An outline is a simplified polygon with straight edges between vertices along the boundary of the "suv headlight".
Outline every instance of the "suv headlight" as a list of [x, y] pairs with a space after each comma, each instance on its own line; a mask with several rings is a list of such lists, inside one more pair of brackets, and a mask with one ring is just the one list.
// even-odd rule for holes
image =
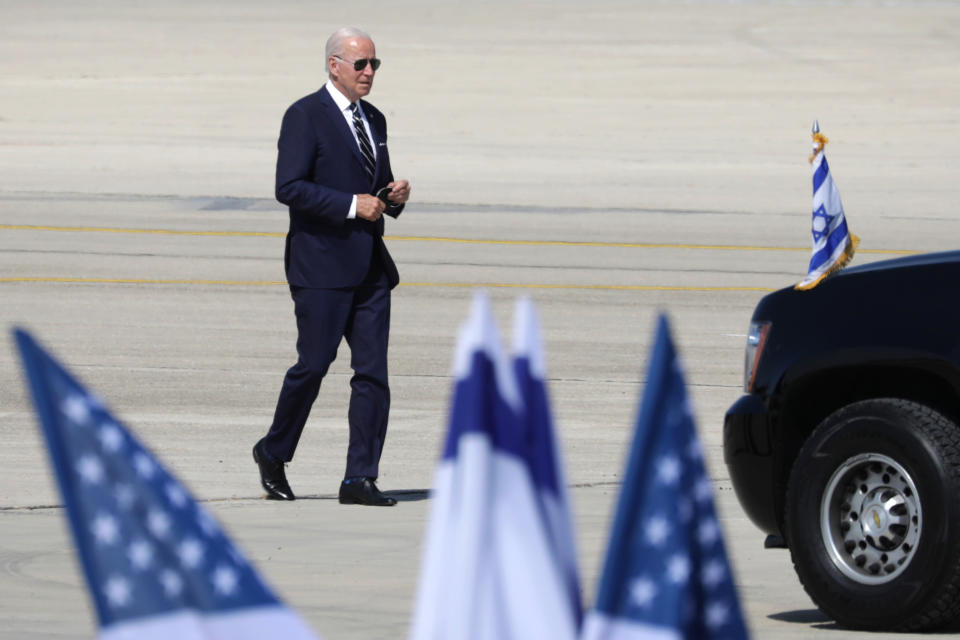
[[756, 372], [764, 349], [769, 332], [772, 326], [771, 322], [752, 322], [749, 327], [747, 338], [745, 357], [744, 382], [744, 390], [748, 393], [752, 391], [754, 385]]

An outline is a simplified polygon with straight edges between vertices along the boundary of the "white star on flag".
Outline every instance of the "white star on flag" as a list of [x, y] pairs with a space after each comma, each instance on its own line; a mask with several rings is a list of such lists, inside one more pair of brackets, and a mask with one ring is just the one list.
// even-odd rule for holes
[[147, 526], [151, 533], [157, 538], [165, 538], [171, 527], [171, 521], [169, 517], [164, 511], [154, 509], [149, 512], [147, 518]]
[[119, 532], [117, 522], [113, 517], [107, 514], [101, 514], [96, 517], [92, 523], [91, 529], [95, 539], [101, 544], [107, 545], [111, 545], [117, 542]]
[[90, 455], [81, 457], [78, 461], [76, 469], [83, 481], [92, 484], [98, 484], [103, 481], [104, 475], [103, 465], [97, 457]]
[[723, 563], [715, 559], [710, 561], [703, 567], [701, 579], [702, 583], [709, 588], [713, 588], [722, 582], [727, 576], [727, 570]]
[[84, 396], [79, 394], [74, 394], [65, 398], [61, 406], [63, 413], [73, 422], [79, 424], [86, 424], [90, 417], [90, 411]]
[[665, 518], [658, 516], [653, 516], [647, 523], [645, 529], [647, 542], [654, 546], [661, 546], [670, 534], [671, 530], [669, 523]]
[[690, 574], [690, 561], [686, 556], [678, 554], [673, 556], [668, 560], [667, 569], [667, 575], [669, 580], [675, 584], [682, 584], [687, 582]]
[[115, 607], [122, 607], [130, 604], [131, 598], [131, 585], [126, 579], [116, 576], [112, 576], [107, 581], [104, 587], [106, 596], [110, 604]]
[[657, 477], [660, 482], [667, 485], [673, 485], [679, 480], [681, 473], [681, 465], [679, 460], [673, 456], [666, 456], [660, 459], [657, 469]]
[[705, 518], [699, 525], [697, 529], [697, 540], [702, 545], [707, 546], [717, 541], [720, 537], [719, 527], [716, 521], [712, 518]]
[[706, 613], [706, 623], [709, 628], [714, 629], [721, 627], [726, 623], [730, 616], [730, 611], [728, 606], [721, 603], [712, 603], [707, 606]]
[[166, 485], [165, 491], [168, 498], [173, 505], [178, 508], [181, 508], [187, 504], [187, 495], [181, 487], [175, 483], [171, 482]]
[[177, 549], [178, 556], [182, 565], [186, 568], [191, 569], [197, 568], [202, 561], [204, 556], [204, 549], [202, 544], [197, 540], [193, 538], [188, 538], [181, 543]]
[[647, 607], [651, 605], [657, 594], [657, 590], [656, 583], [645, 577], [639, 577], [632, 582], [630, 588], [631, 601], [637, 606], [642, 607]]
[[141, 479], [148, 480], [152, 477], [156, 470], [155, 465], [149, 457], [142, 453], [136, 453], [133, 458], [133, 465]]
[[235, 591], [237, 584], [237, 573], [231, 567], [220, 565], [215, 571], [213, 577], [213, 582], [215, 591], [223, 595], [230, 595]]
[[169, 598], [174, 598], [179, 596], [183, 589], [183, 580], [179, 574], [170, 569], [166, 569], [160, 572], [159, 578], [165, 594]]
[[122, 432], [116, 424], [109, 423], [104, 424], [99, 431], [99, 440], [105, 451], [109, 453], [115, 453], [123, 446], [123, 439]]
[[128, 549], [128, 557], [134, 569], [143, 570], [149, 568], [152, 562], [154, 551], [152, 545], [144, 539], [138, 539], [131, 543]]

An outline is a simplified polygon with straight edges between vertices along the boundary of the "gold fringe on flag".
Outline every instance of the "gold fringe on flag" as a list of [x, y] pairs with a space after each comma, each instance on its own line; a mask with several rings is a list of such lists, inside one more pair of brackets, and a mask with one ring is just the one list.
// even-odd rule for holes
[[851, 233], [849, 235], [850, 240], [846, 247], [842, 256], [827, 270], [811, 283], [799, 283], [793, 287], [797, 290], [808, 290], [812, 289], [829, 276], [845, 267], [851, 261], [860, 242], [859, 237]]

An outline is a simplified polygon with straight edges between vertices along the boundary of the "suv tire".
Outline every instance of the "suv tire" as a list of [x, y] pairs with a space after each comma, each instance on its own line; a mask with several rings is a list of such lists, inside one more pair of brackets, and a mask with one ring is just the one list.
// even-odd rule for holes
[[809, 596], [826, 613], [842, 625], [862, 629], [920, 630], [942, 626], [960, 614], [960, 430], [953, 421], [924, 405], [902, 399], [884, 398], [855, 402], [829, 415], [813, 432], [798, 455], [792, 468], [787, 491], [784, 529], [796, 572]]

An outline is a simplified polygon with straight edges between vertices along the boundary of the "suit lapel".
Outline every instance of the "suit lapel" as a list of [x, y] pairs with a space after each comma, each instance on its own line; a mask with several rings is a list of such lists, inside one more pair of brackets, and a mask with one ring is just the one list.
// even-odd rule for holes
[[320, 90], [321, 96], [321, 103], [324, 107], [327, 115], [333, 125], [341, 134], [359, 165], [362, 171], [364, 166], [364, 161], [355, 137], [346, 120], [343, 114], [334, 102], [327, 89], [324, 88]]

